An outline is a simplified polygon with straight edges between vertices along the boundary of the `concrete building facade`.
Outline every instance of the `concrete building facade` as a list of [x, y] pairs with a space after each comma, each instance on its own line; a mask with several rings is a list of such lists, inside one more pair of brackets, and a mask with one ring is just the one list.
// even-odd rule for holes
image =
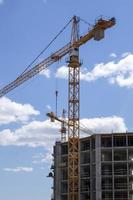
[[[96, 134], [89, 137], [84, 138], [80, 139], [80, 200], [133, 200], [133, 133], [114, 133], [110, 134]], [[54, 157], [54, 164], [53, 168], [54, 180], [54, 195], [53, 200], [67, 200], [68, 183], [67, 179], [68, 171], [68, 158], [67, 151], [68, 153], [67, 143], [56, 142], [53, 155]]]

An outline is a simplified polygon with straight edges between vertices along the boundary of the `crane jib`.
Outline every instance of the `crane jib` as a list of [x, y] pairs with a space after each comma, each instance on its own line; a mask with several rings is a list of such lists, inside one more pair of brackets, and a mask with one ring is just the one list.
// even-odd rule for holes
[[16, 79], [4, 87], [0, 90], [0, 97], [1, 97], [8, 93], [34, 76], [39, 73], [43, 70], [48, 68], [51, 65], [59, 60], [71, 51], [72, 48], [77, 48], [84, 44], [88, 41], [92, 39], [99, 40], [103, 38], [104, 36], [104, 30], [111, 27], [115, 25], [115, 18], [112, 18], [108, 20], [99, 19], [90, 31], [85, 35], [81, 36], [78, 40], [73, 43], [69, 43], [63, 47], [47, 58], [43, 60], [43, 61], [36, 65], [32, 68], [21, 75]]

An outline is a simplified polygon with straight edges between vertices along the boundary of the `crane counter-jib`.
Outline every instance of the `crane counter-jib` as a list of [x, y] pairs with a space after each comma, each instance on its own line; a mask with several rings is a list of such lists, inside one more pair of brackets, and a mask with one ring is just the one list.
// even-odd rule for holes
[[115, 25], [116, 22], [115, 18], [111, 18], [111, 19], [107, 21], [108, 20], [104, 20], [102, 19], [98, 20], [98, 21], [92, 29], [85, 35], [80, 37], [81, 38], [72, 45], [75, 47], [79, 47], [84, 44], [88, 41], [92, 39], [93, 38], [95, 39], [93, 40], [98, 40], [103, 39], [101, 38], [98, 39], [96, 36], [97, 33], [101, 33], [99, 32], [101, 31], [105, 32], [103, 31], [106, 30], [108, 28], [110, 28]]

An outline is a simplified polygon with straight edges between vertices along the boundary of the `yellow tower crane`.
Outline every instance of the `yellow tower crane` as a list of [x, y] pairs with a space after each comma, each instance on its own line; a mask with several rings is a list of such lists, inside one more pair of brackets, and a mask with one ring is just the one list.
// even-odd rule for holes
[[71, 41], [63, 47], [54, 53], [32, 68], [23, 72], [19, 77], [6, 86], [0, 90], [0, 98], [6, 94], [23, 83], [51, 65], [59, 60], [66, 55], [69, 54], [69, 61], [68, 68], [69, 72], [68, 83], [68, 200], [80, 200], [80, 183], [79, 179], [80, 173], [79, 168], [80, 164], [79, 160], [80, 160], [79, 154], [80, 148], [79, 150], [80, 127], [79, 123], [80, 115], [80, 72], [79, 51], [79, 47], [84, 44], [88, 41], [92, 39], [98, 41], [104, 38], [104, 31], [109, 28], [115, 25], [115, 18], [110, 18], [112, 19], [107, 20], [100, 18], [90, 30], [83, 36], [79, 37], [79, 32], [78, 28], [79, 24], [79, 18], [75, 16], [71, 19], [72, 23], [72, 30]]

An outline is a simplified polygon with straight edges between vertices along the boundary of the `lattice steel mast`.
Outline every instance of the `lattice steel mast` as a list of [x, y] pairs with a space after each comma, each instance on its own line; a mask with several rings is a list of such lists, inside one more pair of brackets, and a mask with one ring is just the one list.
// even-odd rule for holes
[[[68, 199], [71, 200], [78, 200], [79, 198], [79, 179], [79, 151], [79, 138], [80, 132], [79, 128], [80, 110], [80, 71], [79, 52], [79, 48], [77, 47], [73, 47], [70, 52], [70, 58], [68, 66], [69, 67], [69, 71], [68, 92]], [[79, 38], [79, 21], [78, 19], [75, 15], [73, 18], [72, 35], [71, 44], [75, 43]]]

